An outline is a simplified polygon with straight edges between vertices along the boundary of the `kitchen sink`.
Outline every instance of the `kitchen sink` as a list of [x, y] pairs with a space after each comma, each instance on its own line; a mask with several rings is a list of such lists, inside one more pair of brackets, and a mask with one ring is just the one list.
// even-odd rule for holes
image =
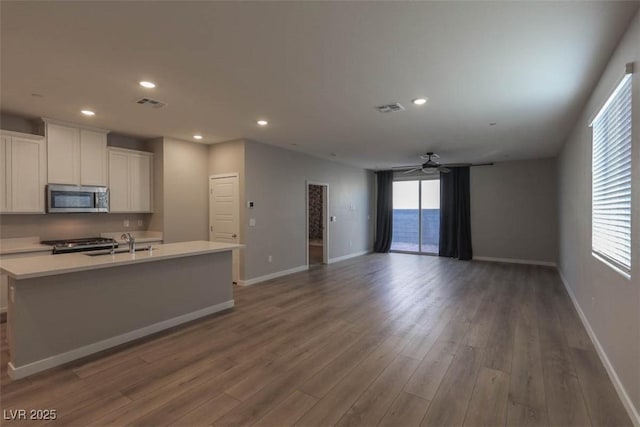
[[[98, 256], [111, 255], [111, 250], [102, 250], [98, 251], [92, 251], [84, 254], [84, 255], [92, 257]], [[119, 254], [126, 253], [130, 252], [128, 248], [115, 249], [114, 254]], [[142, 248], [137, 248], [136, 247], [135, 252], [147, 251], [150, 249], [149, 247], [140, 247]]]

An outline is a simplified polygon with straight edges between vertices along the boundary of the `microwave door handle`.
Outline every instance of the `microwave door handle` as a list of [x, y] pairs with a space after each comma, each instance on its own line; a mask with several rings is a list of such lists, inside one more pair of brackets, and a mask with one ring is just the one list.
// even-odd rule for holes
[[94, 202], [93, 209], [97, 210], [99, 207], [99, 193], [97, 192], [95, 192], [93, 193], [94, 197]]

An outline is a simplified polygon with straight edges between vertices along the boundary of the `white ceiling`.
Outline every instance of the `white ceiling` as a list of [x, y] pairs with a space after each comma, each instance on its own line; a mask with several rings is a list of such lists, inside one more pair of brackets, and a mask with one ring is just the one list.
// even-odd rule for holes
[[[1, 2], [1, 109], [6, 112], [85, 123], [140, 137], [168, 136], [192, 141], [193, 133], [202, 133], [207, 143], [244, 138], [323, 156], [367, 168], [379, 168], [416, 163], [418, 154], [431, 150], [440, 153], [442, 162], [479, 161], [548, 157], [556, 154], [618, 41], [640, 4], [636, 2], [595, 1], [543, 2], [245, 2]], [[162, 110], [139, 106], [133, 102], [144, 95], [169, 103]], [[396, 101], [407, 107], [405, 112], [381, 114], [373, 106]], [[156, 90], [145, 90], [136, 84], [144, 78], [158, 83]], [[409, 102], [417, 96], [429, 96], [429, 105], [419, 108]], [[97, 116], [87, 119], [78, 113], [83, 108], [95, 109]], [[268, 118], [270, 125], [263, 128], [256, 125], [257, 118]]]

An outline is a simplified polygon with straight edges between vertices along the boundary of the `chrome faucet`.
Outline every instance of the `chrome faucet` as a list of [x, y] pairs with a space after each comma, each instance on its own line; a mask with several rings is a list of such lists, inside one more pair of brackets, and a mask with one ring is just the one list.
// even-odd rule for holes
[[122, 239], [127, 243], [128, 243], [130, 253], [135, 253], [136, 248], [135, 247], [135, 238], [130, 234], [132, 233], [124, 233], [121, 235], [121, 239]]

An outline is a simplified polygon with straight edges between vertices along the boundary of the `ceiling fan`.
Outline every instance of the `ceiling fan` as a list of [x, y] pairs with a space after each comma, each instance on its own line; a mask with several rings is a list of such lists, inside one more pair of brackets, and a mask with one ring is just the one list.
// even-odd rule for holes
[[467, 163], [460, 163], [442, 164], [436, 161], [440, 156], [432, 152], [428, 152], [420, 156], [421, 159], [427, 161], [419, 165], [401, 166], [391, 168], [394, 170], [402, 171], [406, 174], [420, 170], [424, 173], [437, 173], [435, 172], [447, 173], [451, 172], [451, 167], [478, 166], [482, 166], [493, 165], [493, 163], [483, 163], [479, 164]]

